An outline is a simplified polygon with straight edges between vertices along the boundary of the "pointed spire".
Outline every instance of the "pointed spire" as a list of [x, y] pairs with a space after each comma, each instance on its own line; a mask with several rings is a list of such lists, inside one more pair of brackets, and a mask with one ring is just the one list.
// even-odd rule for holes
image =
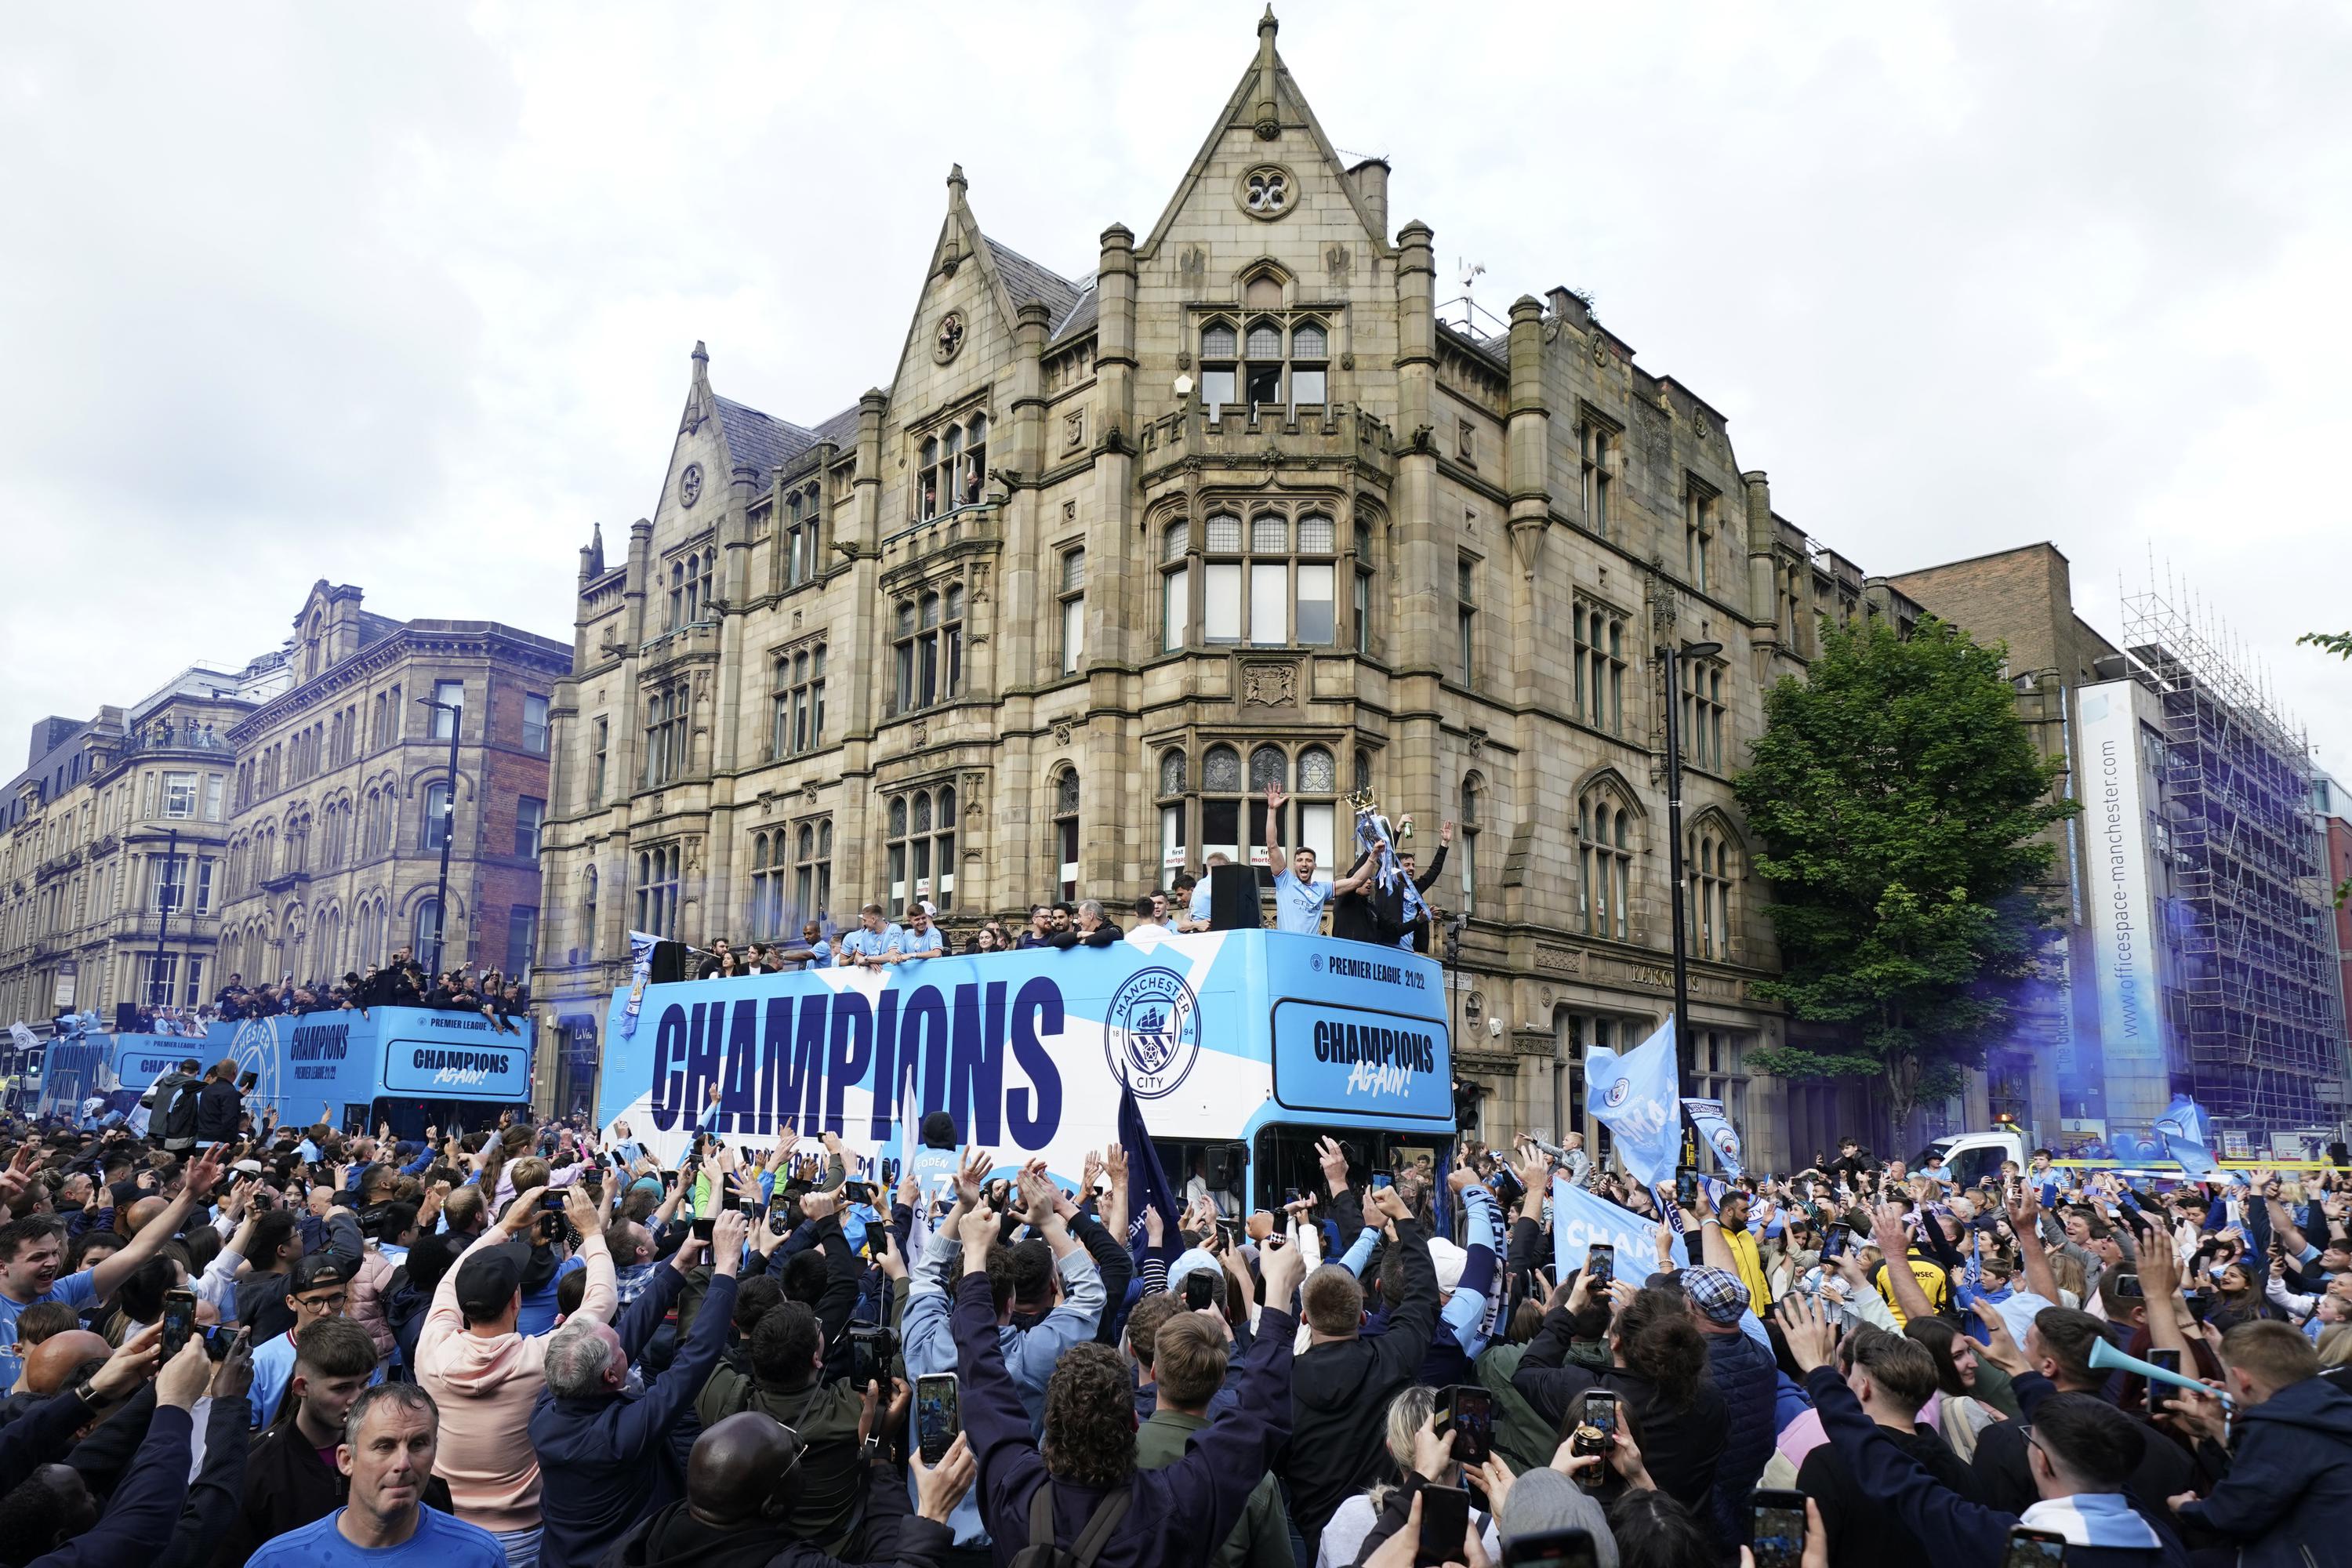
[[601, 531], [601, 521], [594, 523], [589, 552], [588, 572], [591, 576], [601, 576], [605, 570], [604, 546]]
[[715, 416], [716, 408], [708, 375], [709, 355], [705, 343], [698, 339], [691, 354], [692, 370], [689, 391], [680, 428], [684, 433], [698, 429], [702, 423]]
[[709, 357], [707, 348], [703, 341], [698, 340], [690, 357], [707, 367]]
[[1254, 132], [1261, 141], [1275, 141], [1280, 134], [1276, 91], [1276, 40], [1278, 26], [1270, 3], [1258, 25], [1257, 88], [1253, 113]]
[[968, 189], [968, 182], [960, 163], [952, 164], [946, 182], [950, 193], [951, 202], [961, 205], [965, 199]]

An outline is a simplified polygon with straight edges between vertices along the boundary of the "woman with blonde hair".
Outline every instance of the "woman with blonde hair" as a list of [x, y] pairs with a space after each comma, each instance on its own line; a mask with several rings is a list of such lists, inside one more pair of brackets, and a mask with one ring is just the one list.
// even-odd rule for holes
[[[1385, 1445], [1402, 1473], [1419, 1473], [1427, 1483], [1446, 1486], [1460, 1485], [1460, 1466], [1451, 1456], [1451, 1436], [1439, 1436], [1434, 1428], [1436, 1390], [1414, 1384], [1402, 1390], [1392, 1398], [1387, 1412]], [[1357, 1561], [1365, 1541], [1400, 1488], [1384, 1482], [1344, 1501], [1325, 1527], [1316, 1561], [1317, 1568], [1346, 1568]], [[1490, 1562], [1501, 1562], [1501, 1542], [1490, 1516], [1475, 1509], [1471, 1511]]]

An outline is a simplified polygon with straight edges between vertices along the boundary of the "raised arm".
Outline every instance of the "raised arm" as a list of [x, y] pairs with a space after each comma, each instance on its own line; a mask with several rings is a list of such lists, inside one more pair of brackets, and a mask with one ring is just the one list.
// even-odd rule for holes
[[1288, 875], [1290, 860], [1288, 853], [1276, 838], [1280, 831], [1280, 810], [1286, 797], [1278, 784], [1269, 783], [1265, 793], [1269, 862], [1277, 879]]
[[178, 1235], [196, 1205], [210, 1197], [221, 1176], [220, 1145], [205, 1151], [186, 1168], [183, 1186], [161, 1215], [139, 1230], [124, 1247], [100, 1262], [90, 1271], [92, 1288], [99, 1300], [106, 1300], [146, 1261], [156, 1254], [165, 1241]]

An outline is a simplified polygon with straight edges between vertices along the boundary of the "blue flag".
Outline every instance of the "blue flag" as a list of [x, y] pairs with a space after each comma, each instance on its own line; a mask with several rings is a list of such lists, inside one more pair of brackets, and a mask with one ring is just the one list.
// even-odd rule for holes
[[1454, 1156], [1455, 1144], [1450, 1140], [1441, 1153], [1436, 1168], [1440, 1174], [1432, 1196], [1433, 1229], [1435, 1237], [1454, 1241], [1452, 1216], [1454, 1194], [1444, 1174], [1450, 1170]]
[[1680, 1117], [1675, 1039], [1675, 1019], [1671, 1014], [1649, 1039], [1622, 1057], [1604, 1047], [1589, 1049], [1586, 1059], [1588, 1110], [1612, 1131], [1618, 1153], [1629, 1173], [1646, 1188], [1653, 1188], [1674, 1175]]
[[2160, 1147], [2179, 1163], [2189, 1179], [2200, 1182], [2229, 1182], [2235, 1178], [2220, 1168], [2213, 1158], [2205, 1111], [2190, 1097], [2177, 1095], [2166, 1111], [2154, 1122], [2152, 1130]]
[[1719, 1100], [1708, 1099], [1686, 1099], [1682, 1101], [1700, 1139], [1714, 1150], [1718, 1167], [1730, 1177], [1737, 1178], [1743, 1174], [1741, 1142], [1738, 1131], [1728, 1121], [1725, 1108]]
[[1148, 1207], [1158, 1207], [1166, 1225], [1166, 1235], [1173, 1237], [1182, 1211], [1169, 1183], [1130, 1087], [1123, 1082], [1118, 1114], [1118, 1135], [1128, 1159], [1130, 1206], [1128, 1241], [1130, 1247], [1141, 1242], [1147, 1234], [1143, 1216]]
[[[1632, 1285], [1646, 1278], [1654, 1268], [1656, 1223], [1568, 1183], [1564, 1176], [1556, 1173], [1551, 1186], [1555, 1244], [1555, 1279], [1583, 1267], [1590, 1244], [1608, 1243], [1617, 1249], [1616, 1275]], [[1687, 1266], [1687, 1252], [1684, 1239], [1676, 1234], [1670, 1251], [1679, 1266]]]
[[627, 934], [631, 954], [632, 973], [631, 991], [622, 1015], [620, 1029], [624, 1037], [633, 1038], [641, 1011], [643, 995], [650, 978], [650, 965], [654, 949], [661, 939], [648, 933], [631, 931]]

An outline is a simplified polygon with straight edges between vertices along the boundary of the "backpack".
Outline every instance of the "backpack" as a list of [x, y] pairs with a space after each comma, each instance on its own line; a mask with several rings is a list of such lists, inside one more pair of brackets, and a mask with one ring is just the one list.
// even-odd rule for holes
[[1046, 1480], [1040, 1484], [1030, 1503], [1030, 1542], [1012, 1557], [1010, 1568], [1092, 1568], [1131, 1504], [1131, 1491], [1125, 1488], [1107, 1495], [1093, 1511], [1074, 1544], [1066, 1550], [1057, 1543], [1055, 1522], [1053, 1482]]

